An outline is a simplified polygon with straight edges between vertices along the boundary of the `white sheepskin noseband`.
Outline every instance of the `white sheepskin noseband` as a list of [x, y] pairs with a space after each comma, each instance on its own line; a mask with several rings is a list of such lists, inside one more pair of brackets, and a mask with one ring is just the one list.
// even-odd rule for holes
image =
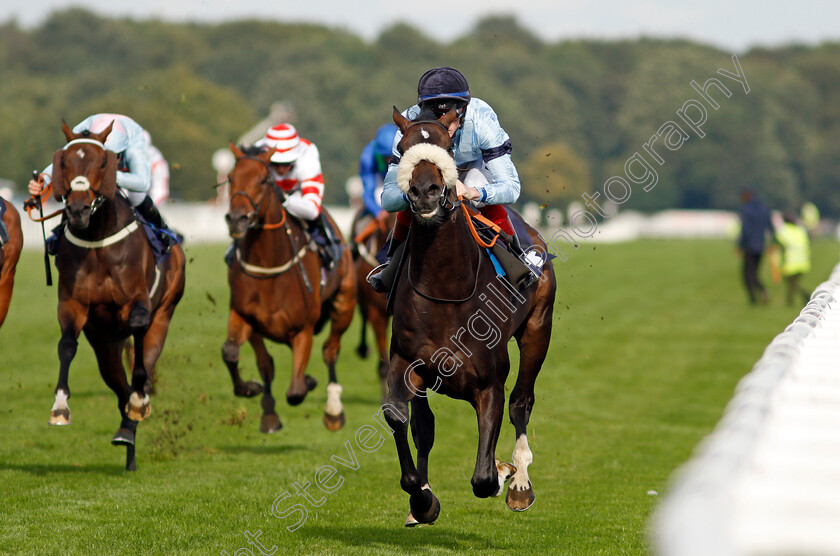
[[402, 157], [398, 165], [397, 184], [401, 191], [408, 194], [410, 179], [417, 164], [422, 160], [426, 160], [437, 166], [441, 170], [444, 186], [451, 189], [455, 187], [458, 177], [457, 169], [453, 158], [444, 148], [428, 143], [418, 143], [407, 150]]

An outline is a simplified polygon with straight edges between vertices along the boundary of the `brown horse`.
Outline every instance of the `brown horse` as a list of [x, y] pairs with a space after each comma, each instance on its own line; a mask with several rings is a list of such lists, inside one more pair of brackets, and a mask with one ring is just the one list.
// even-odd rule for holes
[[[551, 262], [543, 263], [541, 279], [536, 286], [519, 293], [502, 277], [498, 277], [490, 260], [471, 235], [467, 218], [454, 189], [458, 174], [451, 155], [453, 144], [446, 129], [456, 116], [453, 110], [439, 119], [409, 121], [394, 108], [394, 120], [404, 135], [397, 147], [402, 154], [398, 179], [414, 213], [406, 250], [408, 254], [392, 293], [395, 301], [386, 405], [385, 417], [393, 429], [401, 468], [401, 486], [410, 496], [410, 510], [406, 525], [434, 522], [441, 508], [428, 483], [428, 456], [434, 442], [434, 418], [427, 400], [427, 389], [470, 402], [477, 412], [479, 433], [477, 460], [471, 483], [476, 497], [499, 496], [507, 478], [512, 478], [505, 501], [512, 510], [526, 510], [535, 500], [527, 469], [532, 460], [526, 430], [534, 400], [534, 384], [549, 346], [556, 283]], [[504, 411], [505, 381], [509, 372], [508, 339], [515, 337], [520, 351], [520, 369], [509, 400], [510, 419], [515, 429], [516, 440], [512, 466], [494, 459]], [[411, 429], [417, 452], [416, 468], [409, 448], [405, 418], [411, 402]], [[545, 252], [545, 246], [533, 228], [528, 229], [533, 242]]]
[[[291, 346], [293, 359], [291, 382], [285, 397], [290, 405], [298, 405], [317, 384], [316, 380], [305, 373], [314, 337], [327, 320], [331, 321], [330, 334], [323, 346], [323, 356], [330, 372], [324, 423], [329, 430], [340, 430], [345, 420], [335, 368], [339, 353], [341, 336], [350, 325], [354, 311], [356, 286], [350, 253], [346, 248], [322, 285], [320, 255], [309, 247], [309, 239], [300, 220], [288, 215], [283, 206], [283, 192], [276, 186], [274, 173], [269, 164], [271, 153], [249, 148], [248, 154], [230, 144], [237, 161], [229, 176], [230, 204], [226, 218], [230, 235], [236, 242], [235, 258], [228, 274], [231, 295], [227, 339], [222, 348], [222, 356], [232, 376], [235, 396], [251, 397], [263, 392], [260, 431], [268, 433], [282, 429], [271, 391], [275, 363], [265, 347], [264, 338]], [[240, 346], [248, 340], [255, 352], [263, 384], [242, 381], [238, 366]], [[338, 232], [332, 219], [327, 215], [334, 230]]]
[[[59, 274], [58, 317], [61, 333], [58, 349], [60, 364], [59, 377], [49, 423], [53, 425], [70, 425], [68, 373], [70, 364], [76, 353], [79, 335], [83, 330], [94, 351], [102, 379], [117, 395], [122, 424], [110, 442], [127, 447], [127, 470], [135, 470], [134, 447], [137, 424], [151, 414], [148, 392], [151, 382], [149, 378], [163, 347], [173, 312], [184, 291], [185, 277], [185, 256], [179, 245], [175, 246], [158, 267], [153, 251], [129, 203], [116, 189], [117, 156], [103, 146], [112, 126], [97, 134], [86, 131], [76, 135], [63, 121], [62, 128], [68, 144], [53, 155], [52, 190], [57, 200], [64, 200], [67, 229], [60, 241], [56, 262]], [[122, 347], [129, 335], [133, 337], [136, 354], [129, 386], [121, 358]]]
[[23, 244], [23, 239], [19, 214], [11, 203], [0, 197], [0, 203], [4, 204], [3, 222], [8, 235], [8, 241], [3, 242], [0, 237], [0, 326], [2, 326], [7, 314], [10, 304], [14, 281], [16, 267]]
[[[361, 211], [354, 220], [352, 230], [360, 229], [354, 240], [354, 249], [353, 253], [356, 272], [358, 303], [362, 320], [360, 343], [356, 352], [360, 357], [367, 358], [368, 352], [366, 326], [369, 321], [374, 331], [379, 355], [377, 369], [380, 382], [382, 399], [387, 395], [386, 377], [388, 368], [387, 331], [389, 316], [387, 312], [387, 300], [385, 296], [375, 291], [366, 280], [369, 273], [379, 264], [375, 257], [384, 244], [389, 231], [393, 228], [396, 218], [394, 214], [389, 214], [387, 219], [382, 222], [373, 219], [361, 217]], [[370, 221], [366, 226], [362, 226], [366, 220]]]

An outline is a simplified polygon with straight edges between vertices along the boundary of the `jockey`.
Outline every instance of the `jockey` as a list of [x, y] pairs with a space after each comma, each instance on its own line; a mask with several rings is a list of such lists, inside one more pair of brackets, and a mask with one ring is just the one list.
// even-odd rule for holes
[[[160, 232], [158, 236], [165, 250], [176, 243], [175, 237], [169, 230], [148, 194], [151, 184], [149, 144], [142, 127], [129, 117], [118, 114], [96, 114], [88, 117], [73, 128], [73, 132], [77, 134], [87, 130], [93, 133], [98, 133], [106, 129], [113, 121], [113, 126], [104, 144], [105, 148], [117, 154], [118, 168], [116, 179], [117, 186], [140, 216], [155, 226]], [[51, 180], [52, 163], [42, 173], [44, 184], [31, 179], [28, 185], [28, 192], [34, 197], [39, 196]], [[57, 248], [57, 240], [63, 229], [63, 223], [54, 230], [54, 234], [48, 241], [48, 249], [53, 255]]]
[[[418, 103], [402, 113], [411, 121], [424, 109], [429, 109], [439, 117], [454, 109], [459, 117], [450, 125], [449, 133], [454, 142], [454, 157], [459, 173], [456, 193], [477, 206], [484, 216], [495, 223], [509, 235], [515, 237], [514, 230], [505, 210], [501, 205], [516, 202], [520, 193], [520, 180], [510, 155], [512, 148], [508, 134], [502, 128], [494, 111], [485, 101], [471, 96], [466, 78], [457, 70], [450, 67], [438, 67], [429, 70], [421, 76], [418, 85]], [[401, 157], [395, 148], [403, 135], [398, 131], [393, 142], [391, 159], [382, 194], [382, 206], [384, 210], [398, 213], [392, 242], [399, 244], [405, 240], [411, 219], [408, 200], [397, 184], [397, 166]], [[387, 274], [388, 267], [370, 277], [370, 281], [375, 290], [385, 293], [390, 287], [393, 277]]]
[[364, 208], [363, 215], [369, 215], [381, 221], [387, 218], [387, 211], [383, 210], [380, 203], [381, 191], [388, 169], [394, 142], [394, 138], [398, 131], [396, 124], [386, 124], [379, 128], [375, 137], [364, 148], [361, 155], [359, 165], [359, 174], [363, 184], [363, 196]]
[[169, 197], [169, 182], [170, 176], [168, 163], [159, 149], [153, 145], [150, 134], [145, 130], [143, 132], [149, 146], [151, 182], [149, 194], [155, 206], [161, 206]]
[[319, 152], [315, 144], [299, 136], [294, 126], [288, 123], [283, 123], [269, 128], [264, 138], [257, 141], [254, 145], [275, 151], [270, 160], [272, 169], [276, 175], [276, 183], [285, 193], [284, 207], [289, 213], [303, 221], [310, 224], [309, 229], [314, 241], [322, 247], [321, 251], [325, 266], [331, 268], [341, 256], [341, 246], [331, 226], [322, 218], [321, 207], [324, 189], [324, 181], [321, 168]]

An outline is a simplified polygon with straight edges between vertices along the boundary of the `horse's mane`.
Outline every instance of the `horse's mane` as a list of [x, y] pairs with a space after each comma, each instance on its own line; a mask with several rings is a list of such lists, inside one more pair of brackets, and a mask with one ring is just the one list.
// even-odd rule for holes
[[433, 111], [429, 108], [421, 108], [420, 112], [410, 121], [416, 122], [421, 121], [434, 121], [438, 120], [438, 118]]
[[252, 145], [244, 146], [246, 145], [240, 145], [240, 150], [247, 156], [255, 156], [265, 152], [266, 148], [264, 146]]

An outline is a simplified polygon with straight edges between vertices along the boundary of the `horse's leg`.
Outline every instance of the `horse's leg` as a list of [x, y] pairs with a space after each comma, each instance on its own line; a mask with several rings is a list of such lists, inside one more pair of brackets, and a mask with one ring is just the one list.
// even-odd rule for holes
[[369, 312], [371, 325], [375, 333], [379, 357], [378, 366], [378, 373], [380, 381], [381, 393], [381, 398], [384, 400], [387, 394], [388, 354], [387, 335], [388, 316], [384, 309], [380, 312], [379, 307], [372, 307]]
[[222, 354], [223, 360], [227, 366], [233, 382], [235, 397], [254, 397], [263, 391], [262, 385], [254, 381], [243, 382], [238, 367], [240, 347], [252, 334], [252, 327], [235, 311], [231, 309], [228, 324], [227, 339], [222, 348]]
[[135, 301], [128, 315], [129, 328], [134, 339], [135, 352], [134, 365], [132, 371], [131, 390], [132, 390], [126, 410], [129, 418], [136, 421], [141, 421], [147, 418], [151, 412], [149, 397], [145, 390], [148, 377], [145, 365], [145, 350], [146, 334], [151, 324], [151, 314], [148, 306], [149, 300], [141, 298]]
[[267, 351], [263, 337], [256, 332], [252, 332], [249, 339], [251, 345], [255, 352], [258, 366], [263, 382], [263, 394], [261, 402], [263, 413], [260, 426], [260, 431], [264, 433], [272, 433], [281, 429], [282, 425], [275, 411], [275, 400], [271, 393], [271, 387], [274, 377], [275, 369], [273, 359]]
[[435, 419], [426, 397], [414, 396], [411, 401], [411, 414], [410, 423], [413, 440], [417, 451], [417, 469], [424, 486], [429, 486], [428, 473], [428, 456], [434, 444], [435, 424]]
[[336, 365], [340, 349], [341, 337], [350, 325], [355, 311], [357, 289], [355, 272], [349, 252], [345, 251], [345, 255], [342, 262], [343, 268], [343, 273], [338, 291], [331, 302], [330, 313], [330, 333], [323, 347], [323, 356], [329, 371], [329, 383], [327, 387], [327, 400], [323, 420], [327, 430], [336, 431], [342, 428], [346, 422], [340, 397], [342, 390], [336, 375]]
[[49, 425], [69, 425], [72, 421], [69, 406], [67, 402], [70, 396], [70, 391], [68, 381], [70, 363], [75, 356], [78, 344], [78, 337], [88, 318], [88, 308], [74, 299], [64, 299], [59, 301], [58, 310], [58, 318], [61, 331], [61, 337], [58, 343], [58, 355], [60, 364], [58, 381], [55, 391], [55, 401], [50, 413]]
[[117, 404], [121, 417], [121, 424], [111, 440], [112, 445], [117, 446], [122, 445], [126, 446], [127, 453], [126, 470], [131, 471], [137, 470], [134, 449], [138, 422], [129, 418], [126, 411], [131, 393], [131, 389], [128, 383], [121, 356], [125, 341], [106, 338], [102, 335], [95, 332], [91, 332], [86, 334], [95, 354], [101, 376], [106, 384], [117, 396]]
[[516, 471], [510, 482], [505, 502], [512, 510], [519, 511], [527, 510], [534, 503], [535, 495], [528, 474], [528, 466], [532, 463], [533, 457], [528, 445], [527, 428], [535, 398], [534, 387], [536, 379], [547, 353], [550, 339], [553, 293], [548, 300], [534, 310], [516, 336], [520, 351], [520, 367], [516, 382], [509, 398], [509, 418], [515, 429], [516, 440], [512, 458]]
[[312, 326], [308, 326], [296, 334], [292, 339], [290, 343], [292, 351], [293, 361], [293, 366], [289, 389], [286, 394], [287, 401], [291, 406], [300, 405], [310, 390], [316, 388], [317, 382], [313, 377], [305, 374], [306, 368], [310, 357], [314, 334]]
[[144, 387], [144, 391], [147, 395], [153, 393], [155, 380], [155, 367], [162, 351], [167, 334], [169, 325], [174, 310], [174, 306], [163, 308], [159, 308], [152, 318], [152, 322], [145, 335], [143, 356], [144, 364], [147, 374], [147, 379]]
[[[474, 403], [478, 419], [479, 438], [475, 470], [471, 482], [475, 496], [482, 498], [499, 494], [504, 482], [500, 479], [495, 457], [495, 451], [501, 427], [504, 410], [504, 381], [497, 381], [478, 393]], [[508, 373], [503, 373], [504, 377]]]
[[367, 343], [366, 332], [368, 318], [366, 304], [363, 300], [359, 305], [361, 318], [360, 335], [360, 342], [356, 350], [357, 355], [362, 358], [367, 358], [369, 351]]
[[[389, 383], [389, 393], [382, 407], [384, 416], [393, 433], [401, 469], [401, 477], [400, 482], [402, 489], [410, 495], [410, 511], [405, 526], [411, 526], [421, 523], [434, 523], [440, 512], [440, 504], [427, 482], [415, 466], [408, 441], [408, 406], [414, 395], [406, 383], [405, 373], [409, 363], [397, 354], [391, 357], [388, 379]], [[412, 373], [410, 378], [415, 391], [422, 391], [424, 386], [418, 376]], [[415, 427], [421, 428], [428, 424], [425, 419], [417, 419]], [[431, 450], [431, 441], [427, 447]], [[417, 433], [424, 436], [424, 431]]]

